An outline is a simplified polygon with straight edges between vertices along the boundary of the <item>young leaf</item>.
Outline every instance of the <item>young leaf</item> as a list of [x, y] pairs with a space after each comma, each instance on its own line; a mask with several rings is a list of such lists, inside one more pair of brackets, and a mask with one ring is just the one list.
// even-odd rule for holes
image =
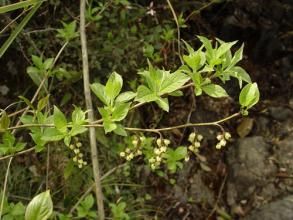
[[112, 114], [112, 120], [115, 121], [120, 121], [124, 119], [127, 115], [128, 111], [129, 111], [130, 103], [117, 103], [114, 107]]
[[260, 95], [257, 84], [255, 83], [250, 83], [243, 87], [243, 88], [239, 96], [239, 102], [243, 109], [244, 108], [248, 109], [250, 108], [258, 102], [259, 100]]
[[209, 85], [205, 85], [201, 87], [204, 92], [208, 95], [215, 98], [227, 97], [228, 95], [224, 89], [220, 86], [215, 84], [207, 84]]
[[10, 119], [5, 111], [1, 110], [0, 126], [0, 132], [5, 132], [9, 126], [10, 124]]
[[163, 109], [165, 111], [169, 112], [169, 105], [168, 100], [169, 99], [165, 98], [158, 97], [158, 98], [155, 102], [157, 103], [159, 107]]
[[121, 90], [123, 83], [122, 77], [117, 73], [115, 72], [113, 72], [110, 76], [106, 84], [105, 88], [105, 92], [106, 94], [109, 98], [111, 103], [113, 103], [115, 98], [117, 97]]
[[129, 92], [124, 92], [118, 95], [118, 96], [115, 101], [116, 102], [127, 102], [136, 97], [136, 93], [135, 93], [131, 91], [127, 91]]
[[116, 124], [117, 126], [115, 130], [114, 131], [115, 134], [126, 137], [127, 135], [127, 133], [123, 126], [120, 124]]
[[160, 96], [165, 94], [173, 92], [177, 90], [187, 82], [190, 78], [186, 75], [183, 73], [179, 71], [177, 71], [173, 73], [172, 74], [168, 73], [165, 74], [165, 77], [160, 86], [159, 93], [158, 93]]
[[137, 95], [135, 101], [137, 101], [141, 103], [150, 102], [154, 101], [158, 98], [157, 97], [154, 93], [154, 92], [149, 89], [149, 88], [143, 85], [140, 85], [137, 90]]
[[105, 120], [103, 123], [104, 129], [106, 134], [107, 133], [108, 133], [116, 129], [117, 127], [118, 126], [114, 123], [110, 121]]
[[50, 95], [47, 95], [47, 96], [39, 100], [37, 107], [37, 111], [42, 111], [46, 106], [48, 104], [49, 98]]
[[53, 212], [53, 205], [49, 190], [48, 190], [34, 197], [30, 202], [27, 207], [25, 214], [25, 220], [45, 220], [49, 219], [49, 218]]
[[251, 79], [248, 73], [242, 68], [238, 66], [235, 66], [230, 69], [228, 73], [232, 76], [238, 79], [239, 83], [239, 87], [242, 88], [242, 81], [244, 81], [248, 83], [251, 83]]
[[105, 86], [99, 83], [94, 83], [90, 85], [91, 90], [92, 90], [97, 97], [106, 105], [109, 105], [110, 103], [109, 97], [106, 94], [105, 90]]
[[67, 121], [65, 116], [55, 105], [54, 107], [54, 112], [53, 114], [54, 124], [58, 131], [59, 131], [64, 134], [65, 133], [67, 132]]
[[41, 139], [46, 142], [53, 141], [57, 141], [62, 140], [65, 136], [67, 134], [62, 133], [58, 130], [55, 128], [47, 128], [44, 130], [43, 137], [42, 135]]

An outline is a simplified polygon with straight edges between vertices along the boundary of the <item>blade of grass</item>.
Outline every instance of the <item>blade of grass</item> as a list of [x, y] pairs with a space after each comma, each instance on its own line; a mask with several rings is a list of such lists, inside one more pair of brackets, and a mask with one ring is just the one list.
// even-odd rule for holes
[[1, 58], [12, 43], [18, 35], [23, 29], [28, 22], [35, 13], [40, 6], [41, 6], [42, 2], [40, 2], [34, 6], [31, 10], [24, 18], [21, 22], [15, 29], [11, 34], [7, 40], [4, 43], [0, 49], [0, 58]]
[[22, 8], [24, 8], [37, 3], [39, 1], [33, 0], [26, 0], [28, 1], [23, 1], [16, 3], [7, 5], [0, 7], [0, 14], [15, 10]]

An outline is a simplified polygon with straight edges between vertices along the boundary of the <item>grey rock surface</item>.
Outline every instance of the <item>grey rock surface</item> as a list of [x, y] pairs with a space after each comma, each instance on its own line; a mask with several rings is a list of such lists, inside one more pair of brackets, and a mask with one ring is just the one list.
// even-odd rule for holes
[[293, 218], [293, 195], [291, 195], [284, 198], [271, 203], [267, 204], [263, 206], [259, 209], [254, 211], [248, 216], [242, 219], [243, 220], [292, 220]]
[[269, 178], [270, 179], [276, 171], [275, 165], [269, 160], [270, 154], [270, 146], [264, 141], [263, 137], [257, 136], [253, 137], [250, 137], [239, 139], [235, 145], [230, 147], [227, 157], [229, 170], [229, 175], [227, 185], [227, 201], [229, 205], [233, 205], [242, 200], [249, 199], [258, 187], [264, 187], [264, 184], [268, 184], [270, 182]]

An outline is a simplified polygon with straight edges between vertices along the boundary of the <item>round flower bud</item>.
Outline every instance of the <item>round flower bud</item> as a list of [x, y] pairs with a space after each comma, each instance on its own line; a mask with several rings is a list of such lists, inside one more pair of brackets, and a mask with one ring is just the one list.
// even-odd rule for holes
[[156, 148], [155, 147], [154, 152], [155, 154], [159, 155], [161, 153], [160, 149]]
[[82, 143], [81, 142], [77, 142], [76, 145], [79, 149], [82, 145]]
[[158, 145], [160, 148], [162, 144], [162, 140], [160, 138], [156, 140], [157, 145]]
[[83, 157], [83, 154], [81, 153], [78, 154], [79, 157]]
[[131, 153], [127, 156], [131, 159], [130, 160], [134, 158], [134, 154], [132, 153]]
[[226, 144], [227, 143], [225, 139], [223, 139], [218, 143], [222, 146], [225, 146]]
[[222, 145], [221, 146], [219, 142], [216, 146], [216, 149], [221, 149]]
[[228, 140], [231, 138], [231, 134], [229, 132], [225, 132], [224, 135], [225, 139]]
[[196, 134], [194, 133], [196, 132], [192, 132], [192, 134], [191, 132], [188, 138], [188, 141], [192, 143], [194, 142]]
[[195, 149], [196, 148], [192, 145], [189, 145], [188, 149], [191, 151], [194, 151]]
[[151, 164], [151, 169], [154, 170], [156, 169], [156, 165], [155, 164]]
[[202, 141], [203, 137], [202, 135], [198, 134], [197, 137], [197, 139], [199, 142]]
[[187, 162], [191, 159], [189, 158], [191, 157], [187, 156], [183, 159]]
[[200, 146], [200, 142], [194, 142], [194, 146], [195, 148], [199, 148]]
[[75, 149], [73, 150], [75, 154], [77, 154], [81, 151], [79, 149]]
[[78, 164], [78, 168], [82, 168], [83, 165], [82, 164]]
[[142, 155], [142, 151], [141, 150], [137, 150], [137, 155]]
[[138, 142], [137, 140], [133, 140], [132, 143], [134, 146], [137, 146]]
[[83, 164], [83, 160], [81, 159], [79, 159], [78, 162], [79, 164]]
[[84, 160], [83, 165], [86, 166], [87, 164], [86, 160], [85, 162]]
[[77, 157], [73, 157], [73, 161], [76, 162], [77, 162], [78, 158], [77, 160]]
[[120, 157], [125, 157], [126, 156], [125, 152], [120, 152]]
[[166, 152], [167, 151], [167, 147], [166, 146], [162, 146], [160, 149], [161, 152]]
[[154, 163], [155, 161], [155, 157], [154, 159], [153, 157], [149, 159], [149, 163]]
[[164, 144], [167, 146], [171, 143], [170, 140], [166, 139], [164, 139]]
[[162, 158], [158, 156], [157, 155], [156, 160], [157, 162], [161, 162]]
[[146, 138], [143, 136], [142, 136], [139, 138], [141, 142], [144, 142]]
[[126, 153], [130, 153], [130, 149], [128, 148], [126, 148], [125, 151]]
[[217, 135], [216, 139], [217, 137], [217, 141], [218, 139], [219, 141], [223, 139], [223, 135], [222, 134], [218, 134], [220, 135]]
[[74, 149], [74, 145], [72, 144], [70, 144], [69, 147], [72, 151]]

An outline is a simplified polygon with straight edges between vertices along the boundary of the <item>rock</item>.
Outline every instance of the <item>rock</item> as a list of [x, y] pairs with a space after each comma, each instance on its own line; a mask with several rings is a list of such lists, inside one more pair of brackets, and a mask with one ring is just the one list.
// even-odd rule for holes
[[205, 205], [207, 204], [211, 206], [214, 204], [214, 195], [211, 189], [210, 190], [202, 180], [200, 173], [195, 173], [190, 179], [190, 187], [188, 191], [188, 196], [191, 201], [192, 199], [192, 202], [202, 204], [200, 205]]
[[229, 175], [227, 183], [227, 201], [230, 206], [234, 205], [241, 200], [250, 199], [252, 194], [254, 193], [257, 188], [261, 188], [270, 181], [274, 175], [272, 175], [276, 172], [276, 168], [274, 164], [270, 162], [269, 158], [270, 154], [270, 146], [266, 144], [263, 138], [259, 136], [254, 137], [250, 137], [239, 139], [237, 143], [229, 149], [227, 157], [229, 170]]
[[276, 120], [280, 121], [284, 121], [289, 119], [293, 117], [293, 111], [288, 108], [287, 108], [280, 106], [278, 107], [270, 107], [269, 110], [271, 117], [275, 119]]
[[267, 204], [263, 206], [258, 210], [253, 211], [250, 215], [242, 219], [243, 220], [260, 220], [258, 219], [266, 220], [292, 220], [293, 218], [293, 195], [290, 195], [280, 200]]

